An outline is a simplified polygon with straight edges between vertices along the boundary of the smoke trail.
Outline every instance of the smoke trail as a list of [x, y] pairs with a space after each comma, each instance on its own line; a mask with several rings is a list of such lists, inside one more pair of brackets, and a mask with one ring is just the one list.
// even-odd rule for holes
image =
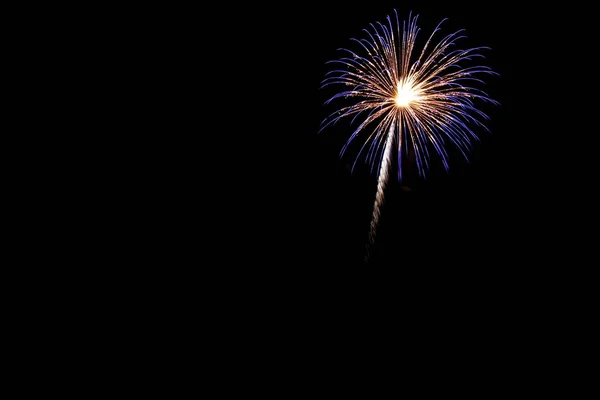
[[373, 244], [375, 240], [375, 236], [381, 211], [380, 211], [384, 198], [384, 191], [387, 184], [389, 173], [389, 166], [391, 158], [391, 153], [394, 135], [394, 124], [392, 123], [389, 130], [383, 151], [382, 161], [379, 172], [376, 196], [371, 221], [371, 227], [369, 235], [369, 243]]

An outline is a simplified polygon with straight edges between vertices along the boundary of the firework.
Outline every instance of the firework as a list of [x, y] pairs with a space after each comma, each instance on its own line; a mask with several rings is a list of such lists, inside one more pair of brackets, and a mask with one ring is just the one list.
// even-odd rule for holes
[[487, 130], [483, 122], [488, 119], [487, 115], [475, 106], [480, 101], [496, 104], [486, 93], [474, 86], [484, 82], [479, 78], [483, 75], [497, 75], [488, 66], [472, 65], [474, 60], [483, 58], [480, 52], [490, 48], [484, 47], [457, 49], [457, 42], [465, 37], [462, 29], [436, 41], [435, 37], [444, 21], [440, 22], [420, 50], [416, 50], [416, 40], [420, 30], [417, 26], [418, 15], [411, 16], [400, 24], [398, 13], [394, 10], [395, 19], [388, 15], [385, 23], [378, 22], [363, 30], [365, 37], [361, 39], [350, 39], [356, 49], [339, 48], [345, 55], [341, 58], [329, 62], [337, 67], [328, 72], [322, 83], [322, 88], [332, 85], [340, 85], [344, 88], [328, 99], [326, 105], [335, 100], [347, 99], [346, 103], [326, 118], [321, 125], [321, 131], [343, 118], [353, 116], [352, 123], [359, 123], [341, 150], [340, 156], [344, 155], [350, 143], [360, 137], [364, 142], [352, 166], [353, 171], [361, 154], [378, 174], [377, 190], [370, 227], [369, 244], [373, 243], [393, 157], [397, 157], [398, 180], [402, 182], [402, 170], [403, 160], [411, 151], [419, 175], [424, 177], [430, 165], [431, 155], [437, 155], [447, 172], [449, 168], [449, 157], [446, 147], [449, 143], [459, 150], [466, 159], [474, 141], [478, 139], [473, 129], [476, 125]]

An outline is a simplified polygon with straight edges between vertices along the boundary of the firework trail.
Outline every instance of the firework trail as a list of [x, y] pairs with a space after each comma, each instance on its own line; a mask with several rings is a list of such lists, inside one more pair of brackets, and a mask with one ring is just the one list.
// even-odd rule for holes
[[423, 177], [429, 167], [431, 154], [437, 155], [447, 171], [449, 166], [446, 144], [450, 143], [459, 150], [466, 160], [473, 141], [478, 139], [470, 126], [474, 125], [487, 129], [481, 120], [488, 120], [487, 115], [475, 107], [475, 101], [480, 101], [499, 104], [473, 85], [484, 82], [478, 76], [483, 74], [498, 75], [488, 67], [480, 65], [462, 67], [462, 63], [483, 57], [479, 52], [487, 47], [455, 49], [456, 42], [465, 37], [460, 30], [444, 37], [436, 43], [434, 37], [445, 20], [441, 21], [426, 41], [420, 52], [414, 52], [417, 36], [420, 31], [416, 24], [418, 17], [410, 14], [408, 20], [400, 24], [396, 10], [394, 20], [387, 15], [387, 23], [370, 24], [370, 29], [362, 29], [366, 36], [362, 39], [350, 39], [356, 46], [356, 51], [342, 48], [345, 56], [329, 62], [339, 67], [328, 72], [322, 83], [322, 88], [332, 85], [342, 85], [345, 89], [337, 93], [326, 101], [326, 105], [335, 100], [345, 99], [351, 103], [341, 107], [327, 117], [321, 125], [320, 131], [346, 117], [353, 116], [352, 123], [362, 115], [362, 119], [341, 150], [340, 156], [344, 155], [351, 142], [372, 125], [352, 166], [353, 171], [359, 158], [363, 155], [374, 171], [378, 166], [378, 182], [369, 235], [369, 243], [373, 245], [393, 156], [397, 156], [398, 180], [402, 182], [402, 171], [403, 159], [410, 148], [414, 154], [418, 174]]
[[389, 170], [388, 166], [390, 161], [391, 155], [392, 144], [394, 136], [392, 130], [388, 135], [383, 152], [383, 157], [378, 177], [378, 181], [376, 197], [371, 222], [371, 227], [369, 235], [369, 242], [370, 244], [374, 243], [376, 228], [379, 221], [381, 206], [383, 202], [383, 195], [385, 187], [386, 186], [389, 174]]

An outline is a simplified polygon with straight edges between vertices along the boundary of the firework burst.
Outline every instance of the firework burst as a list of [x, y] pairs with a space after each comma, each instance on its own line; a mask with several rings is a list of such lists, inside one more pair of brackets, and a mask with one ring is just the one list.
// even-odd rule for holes
[[321, 131], [343, 118], [353, 116], [352, 123], [359, 121], [357, 126], [341, 150], [340, 156], [344, 155], [350, 143], [360, 136], [364, 142], [352, 166], [352, 171], [362, 154], [378, 174], [377, 191], [372, 215], [369, 243], [373, 243], [393, 157], [397, 157], [398, 180], [402, 182], [402, 170], [403, 160], [411, 151], [419, 175], [424, 177], [429, 167], [432, 154], [438, 156], [447, 172], [449, 168], [449, 156], [445, 146], [452, 144], [467, 160], [473, 141], [478, 139], [472, 128], [476, 125], [487, 130], [483, 122], [489, 117], [477, 108], [475, 103], [479, 101], [498, 104], [474, 85], [483, 83], [479, 76], [486, 75], [496, 75], [490, 68], [482, 65], [462, 66], [484, 56], [479, 53], [488, 47], [457, 49], [456, 42], [465, 37], [462, 29], [438, 40], [434, 40], [444, 20], [439, 23], [420, 51], [416, 51], [416, 39], [420, 30], [417, 26], [418, 15], [411, 16], [400, 24], [397, 13], [394, 9], [394, 18], [387, 16], [386, 22], [371, 24], [369, 29], [363, 29], [364, 39], [351, 39], [355, 46], [355, 50], [343, 48], [344, 57], [329, 62], [338, 67], [328, 72], [322, 83], [322, 88], [332, 85], [341, 85], [345, 88], [326, 100], [326, 104], [339, 99], [347, 99], [350, 103], [340, 107], [322, 122]]

